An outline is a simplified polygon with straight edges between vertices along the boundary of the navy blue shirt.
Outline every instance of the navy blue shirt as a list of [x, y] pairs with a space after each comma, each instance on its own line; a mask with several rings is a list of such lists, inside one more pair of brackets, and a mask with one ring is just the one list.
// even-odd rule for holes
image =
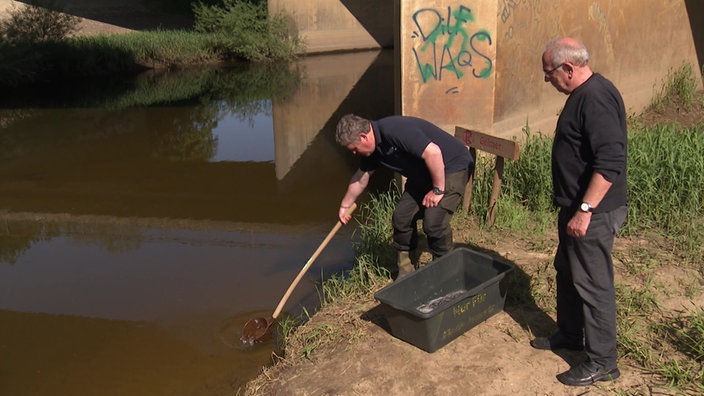
[[466, 170], [473, 161], [469, 151], [463, 143], [437, 126], [423, 119], [410, 116], [390, 116], [371, 122], [376, 144], [376, 150], [368, 157], [361, 157], [360, 170], [365, 171], [373, 171], [382, 165], [395, 171], [410, 179], [426, 179], [430, 182], [430, 174], [425, 162], [421, 157], [428, 144], [435, 143], [441, 149], [446, 174]]

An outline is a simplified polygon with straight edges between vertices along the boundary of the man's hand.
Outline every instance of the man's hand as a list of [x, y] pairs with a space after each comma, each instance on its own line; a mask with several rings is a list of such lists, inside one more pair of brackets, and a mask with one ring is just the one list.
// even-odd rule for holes
[[350, 208], [349, 206], [340, 206], [338, 215], [339, 219], [342, 224], [347, 224], [350, 219], [351, 219]]
[[437, 195], [432, 190], [427, 193], [423, 199], [422, 203], [425, 207], [429, 208], [438, 206], [440, 201], [444, 196], [444, 194]]
[[577, 211], [567, 224], [566, 230], [568, 235], [574, 238], [580, 238], [585, 236], [591, 220], [592, 212], [585, 212]]

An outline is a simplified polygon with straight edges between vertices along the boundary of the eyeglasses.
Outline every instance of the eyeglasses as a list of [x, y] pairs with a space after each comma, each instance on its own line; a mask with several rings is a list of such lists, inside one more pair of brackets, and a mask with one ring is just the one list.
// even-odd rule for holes
[[564, 63], [562, 63], [560, 64], [554, 68], [548, 71], [544, 71], [544, 73], [546, 77], [550, 77], [554, 72], [566, 64]]

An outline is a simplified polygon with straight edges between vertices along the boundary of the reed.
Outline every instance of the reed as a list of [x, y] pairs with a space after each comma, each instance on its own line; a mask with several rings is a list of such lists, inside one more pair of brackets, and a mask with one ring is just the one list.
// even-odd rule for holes
[[[627, 176], [629, 209], [628, 220], [623, 230], [623, 235], [636, 235], [654, 232], [674, 243], [689, 263], [701, 262], [704, 257], [704, 219], [699, 215], [704, 207], [704, 158], [701, 154], [704, 150], [704, 130], [700, 127], [685, 128], [675, 124], [655, 125], [634, 124], [629, 127]], [[506, 162], [496, 226], [518, 231], [525, 228], [527, 221], [536, 221], [541, 231], [555, 219], [552, 204], [551, 164], [551, 137], [531, 133], [528, 125], [524, 129], [526, 139], [519, 160]], [[493, 161], [479, 157], [472, 207], [473, 214], [482, 219], [486, 214], [486, 200], [491, 190]]]
[[684, 110], [690, 110], [695, 103], [697, 84], [697, 78], [694, 73], [694, 69], [691, 64], [684, 64], [676, 69], [671, 69], [666, 77], [664, 82], [656, 92], [648, 110], [661, 112], [668, 105], [673, 105]]
[[653, 230], [672, 241], [685, 252], [685, 257], [691, 262], [701, 261], [704, 256], [704, 252], [702, 248], [704, 224], [700, 215], [704, 206], [704, 159], [701, 154], [704, 149], [704, 134], [701, 128], [682, 128], [673, 125], [637, 126], [629, 135], [628, 179], [629, 199], [629, 219], [625, 232], [630, 235]]
[[391, 269], [395, 264], [395, 251], [391, 245], [391, 237], [392, 233], [391, 218], [396, 201], [399, 196], [398, 190], [393, 183], [387, 192], [371, 195], [369, 201], [360, 205], [356, 217], [358, 221], [358, 229], [354, 243], [356, 252], [356, 262], [352, 269], [343, 274], [334, 275], [322, 283], [322, 297], [323, 305], [342, 299], [367, 295], [387, 283], [391, 278]]

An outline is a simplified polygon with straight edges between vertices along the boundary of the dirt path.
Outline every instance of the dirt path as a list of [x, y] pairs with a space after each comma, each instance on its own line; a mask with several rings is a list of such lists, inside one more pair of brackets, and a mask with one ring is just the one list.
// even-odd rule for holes
[[[632, 366], [625, 357], [619, 361], [621, 376], [617, 381], [582, 387], [563, 386], [554, 377], [587, 357], [583, 352], [555, 352], [534, 350], [528, 343], [536, 335], [547, 335], [553, 332], [556, 324], [549, 308], [508, 307], [431, 354], [391, 336], [377, 302], [370, 296], [364, 301], [356, 302], [350, 306], [332, 305], [315, 314], [303, 327], [305, 332], [319, 339], [332, 335], [343, 322], [343, 341], [313, 349], [308, 357], [288, 357], [249, 384], [246, 395], [546, 395], [612, 395], [617, 394], [640, 395], [672, 395], [676, 394], [659, 385], [655, 377]], [[517, 274], [531, 273], [536, 282], [554, 278], [551, 266], [552, 252], [538, 253], [522, 248], [522, 242], [497, 240], [493, 250], [517, 265]], [[664, 290], [682, 289], [677, 279], [697, 278], [696, 270], [690, 273], [673, 263], [660, 267], [662, 277], [657, 280]], [[683, 305], [690, 303], [688, 298], [671, 295], [661, 301], [675, 309], [682, 309]], [[623, 263], [616, 262], [617, 282], [629, 282]], [[704, 304], [704, 292], [695, 297], [695, 304]]]
[[334, 349], [317, 352], [313, 359], [283, 370], [279, 375], [280, 381], [273, 386], [260, 389], [262, 394], [285, 395], [505, 395], [564, 395], [609, 394], [617, 390], [630, 391], [646, 386], [641, 373], [630, 367], [621, 365], [622, 378], [615, 383], [589, 387], [571, 388], [558, 383], [555, 376], [583, 358], [578, 352], [561, 354], [537, 351], [529, 346], [530, 334], [509, 313], [501, 312], [434, 353], [428, 353], [392, 337], [381, 327], [370, 322], [366, 328], [364, 338], [349, 345], [337, 345]]

